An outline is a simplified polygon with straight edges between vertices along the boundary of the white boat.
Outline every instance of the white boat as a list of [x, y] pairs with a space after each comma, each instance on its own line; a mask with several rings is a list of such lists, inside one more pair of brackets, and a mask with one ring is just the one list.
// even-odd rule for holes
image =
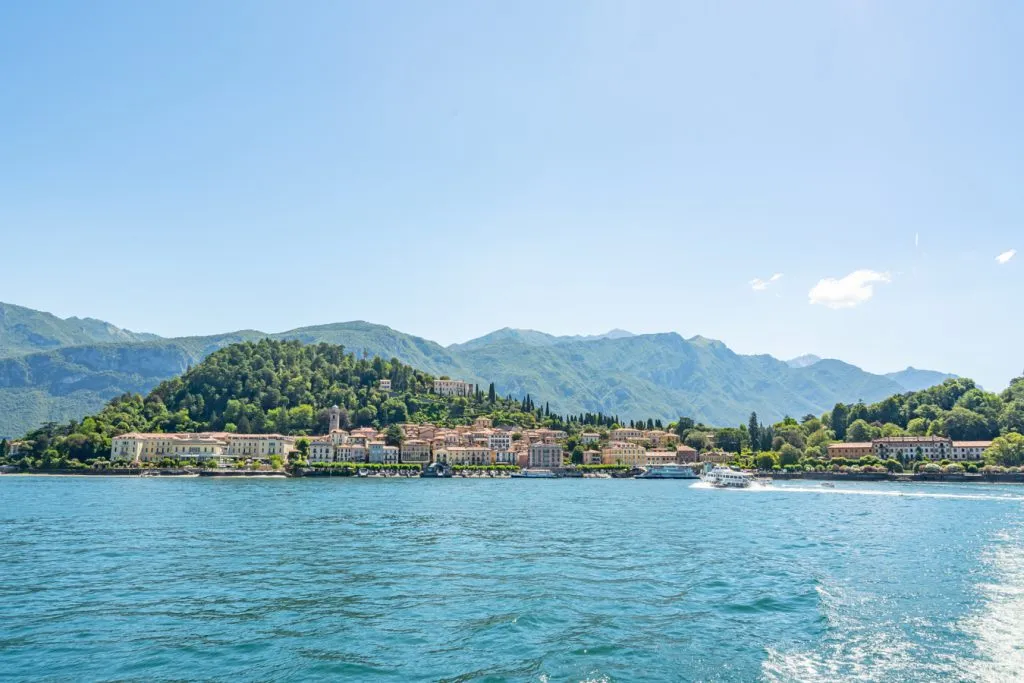
[[717, 488], [749, 488], [754, 482], [754, 477], [752, 474], [719, 466], [713, 469], [702, 477], [702, 480]]
[[526, 469], [513, 473], [510, 477], [517, 478], [556, 478], [556, 475], [552, 471], [544, 469]]
[[821, 486], [827, 488], [835, 488], [835, 484], [834, 483], [829, 481], [821, 482]]
[[665, 465], [651, 465], [646, 467], [642, 473], [636, 476], [637, 479], [697, 479], [698, 477], [691, 467], [675, 464], [669, 464]]

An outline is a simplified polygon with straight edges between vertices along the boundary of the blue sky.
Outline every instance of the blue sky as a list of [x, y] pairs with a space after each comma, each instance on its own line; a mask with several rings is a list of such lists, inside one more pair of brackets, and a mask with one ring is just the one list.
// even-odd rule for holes
[[447, 344], [509, 325], [575, 335], [621, 328], [717, 337], [739, 352], [838, 357], [878, 372], [914, 365], [964, 374], [997, 389], [1024, 369], [1020, 300], [1024, 287], [1024, 257], [996, 259], [1024, 245], [1024, 171], [1023, 4], [1004, 2], [627, 3], [623, 2], [95, 2], [0, 3], [0, 300], [66, 315], [87, 315], [163, 335], [212, 333], [241, 328], [272, 330], [363, 318]]

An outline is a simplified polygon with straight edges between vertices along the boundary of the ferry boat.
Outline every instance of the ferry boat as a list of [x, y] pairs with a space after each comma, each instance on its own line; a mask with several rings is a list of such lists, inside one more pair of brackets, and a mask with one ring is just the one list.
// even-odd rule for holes
[[638, 479], [697, 479], [698, 477], [691, 467], [675, 464], [669, 464], [665, 465], [655, 465], [647, 466], [643, 472], [635, 477]]
[[429, 465], [423, 470], [419, 476], [423, 478], [452, 478], [454, 473], [452, 467], [446, 463], [442, 462], [436, 462]]
[[511, 474], [511, 478], [543, 478], [545, 479], [556, 478], [556, 476], [551, 470], [541, 469], [525, 469]]
[[717, 488], [749, 488], [754, 483], [754, 478], [751, 474], [728, 468], [719, 466], [714, 468], [708, 473], [704, 475], [702, 479]]

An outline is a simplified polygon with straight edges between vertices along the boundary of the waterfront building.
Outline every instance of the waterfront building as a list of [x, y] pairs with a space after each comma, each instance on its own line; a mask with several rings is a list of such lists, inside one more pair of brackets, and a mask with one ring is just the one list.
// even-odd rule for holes
[[517, 453], [510, 450], [500, 450], [495, 452], [495, 463], [505, 465], [517, 465]]
[[492, 459], [492, 453], [489, 448], [467, 447], [453, 446], [436, 451], [433, 460], [451, 465], [486, 465], [493, 464]]
[[383, 449], [382, 456], [382, 462], [385, 464], [398, 464], [400, 461], [400, 452], [399, 447], [386, 445]]
[[336, 462], [365, 463], [367, 458], [365, 445], [349, 442], [335, 447], [334, 460]]
[[458, 380], [452, 380], [436, 379], [433, 383], [433, 387], [434, 393], [444, 396], [470, 396], [473, 392], [474, 386], [470, 383]]
[[429, 443], [423, 440], [415, 439], [411, 439], [403, 442], [401, 446], [401, 462], [406, 463], [426, 464], [430, 462], [430, 456], [431, 452]]
[[836, 443], [828, 445], [828, 458], [858, 459], [865, 456], [869, 456], [873, 454], [873, 443], [869, 442], [853, 442], [849, 443]]
[[326, 437], [313, 440], [310, 443], [308, 459], [310, 463], [318, 463], [333, 462], [335, 455], [335, 447], [330, 438]]
[[294, 448], [296, 437], [273, 434], [242, 434], [223, 432], [185, 433], [133, 433], [116, 436], [112, 440], [110, 459], [149, 462], [161, 460], [166, 457], [181, 460], [201, 461], [242, 458], [257, 460], [266, 460], [277, 455], [285, 459]]
[[983, 454], [991, 445], [992, 441], [954, 441], [952, 444], [952, 456], [950, 459], [956, 461], [978, 461], [983, 459]]
[[556, 444], [540, 443], [535, 443], [530, 445], [528, 453], [528, 466], [531, 468], [553, 468], [562, 467], [563, 463], [563, 452], [561, 447]]
[[639, 445], [634, 443], [624, 442], [612, 442], [602, 450], [602, 464], [609, 465], [621, 465], [631, 467], [638, 467], [645, 464], [646, 449]]
[[588, 450], [584, 452], [582, 464], [587, 465], [602, 465], [602, 453], [597, 450]]
[[654, 465], [665, 465], [677, 463], [677, 452], [674, 450], [670, 451], [666, 450], [647, 450], [644, 459], [644, 464], [649, 466]]
[[947, 437], [935, 436], [895, 436], [876, 439], [872, 441], [873, 454], [882, 460], [895, 459], [903, 461], [922, 460], [928, 460], [939, 461], [945, 459], [952, 459], [952, 440]]
[[387, 444], [383, 441], [375, 440], [367, 442], [367, 454], [369, 463], [384, 463], [384, 450]]

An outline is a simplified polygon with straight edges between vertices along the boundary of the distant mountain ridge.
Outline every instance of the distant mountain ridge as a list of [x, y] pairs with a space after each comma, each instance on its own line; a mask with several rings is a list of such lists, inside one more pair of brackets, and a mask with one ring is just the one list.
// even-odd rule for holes
[[96, 343], [142, 342], [160, 339], [157, 335], [133, 332], [96, 319], [71, 317], [64, 320], [52, 314], [0, 302], [0, 358], [71, 346]]
[[[6, 327], [0, 342], [0, 398], [0, 436], [18, 436], [43, 422], [75, 419], [100, 409], [107, 400], [126, 391], [143, 393], [197, 363], [218, 348], [240, 341], [268, 338], [339, 344], [356, 353], [394, 358], [435, 376], [446, 375], [486, 386], [493, 381], [500, 395], [531, 395], [560, 412], [603, 412], [627, 419], [652, 417], [670, 420], [684, 414], [712, 425], [739, 425], [755, 409], [765, 422], [789, 415], [820, 414], [838, 402], [873, 401], [908, 390], [904, 383], [925, 382], [948, 375], [917, 370], [877, 376], [838, 360], [820, 360], [799, 367], [766, 355], [745, 356], [735, 353], [720, 341], [697, 336], [686, 339], [676, 333], [634, 334], [619, 330], [591, 336], [556, 336], [536, 331], [507, 328], [449, 347], [363, 320], [307, 327], [274, 334], [248, 330], [214, 336], [167, 339], [133, 333], [95, 320], [96, 325], [69, 324], [78, 333], [44, 336], [44, 349], [25, 353], [33, 338], [31, 324], [23, 323], [16, 344], [9, 344]], [[19, 314], [22, 321], [39, 321], [45, 330], [62, 319], [21, 308], [38, 316]], [[64, 346], [50, 349], [55, 340]]]

